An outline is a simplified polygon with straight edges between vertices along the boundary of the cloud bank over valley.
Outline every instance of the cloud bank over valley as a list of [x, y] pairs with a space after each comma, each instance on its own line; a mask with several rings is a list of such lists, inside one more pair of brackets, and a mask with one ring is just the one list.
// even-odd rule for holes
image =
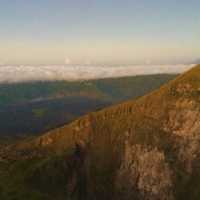
[[181, 64], [177, 65], [143, 65], [121, 66], [75, 66], [71, 65], [55, 66], [8, 66], [4, 65], [0, 66], [0, 83], [15, 83], [20, 82], [41, 81], [70, 81], [85, 80], [106, 78], [115, 77], [121, 77], [141, 75], [158, 74], [173, 74], [182, 73], [188, 70], [194, 66], [193, 64], [188, 65]]

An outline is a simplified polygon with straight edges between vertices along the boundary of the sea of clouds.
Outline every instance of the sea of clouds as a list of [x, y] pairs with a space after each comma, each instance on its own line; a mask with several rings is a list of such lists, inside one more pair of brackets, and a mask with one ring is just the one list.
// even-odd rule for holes
[[161, 74], [165, 73], [170, 74], [175, 74], [184, 72], [188, 70], [194, 66], [193, 64], [188, 65], [181, 64], [177, 65], [143, 65], [121, 66], [75, 66], [71, 65], [55, 66], [7, 66], [9, 65], [0, 66], [0, 83], [14, 83], [18, 82], [41, 81], [58, 81], [63, 80], [70, 81], [83, 80], [96, 79], [114, 77], [136, 76], [137, 75]]

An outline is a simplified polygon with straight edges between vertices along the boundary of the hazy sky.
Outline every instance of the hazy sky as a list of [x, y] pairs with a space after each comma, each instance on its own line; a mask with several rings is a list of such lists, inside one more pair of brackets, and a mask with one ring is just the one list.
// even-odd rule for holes
[[0, 0], [0, 64], [69, 64], [123, 64], [146, 63], [178, 63], [189, 62], [200, 57], [200, 0]]

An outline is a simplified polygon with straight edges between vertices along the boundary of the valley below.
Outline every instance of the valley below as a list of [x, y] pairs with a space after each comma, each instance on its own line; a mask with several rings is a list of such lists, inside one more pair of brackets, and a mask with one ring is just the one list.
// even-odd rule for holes
[[111, 105], [133, 98], [139, 97], [159, 87], [164, 83], [172, 79], [178, 75], [171, 74], [162, 74], [158, 75], [145, 75], [129, 77], [115, 78], [69, 82], [65, 81], [45, 82], [34, 82], [20, 83], [0, 84], [0, 137], [22, 137], [38, 135], [43, 133], [49, 130], [70, 122], [87, 113], [99, 110]]

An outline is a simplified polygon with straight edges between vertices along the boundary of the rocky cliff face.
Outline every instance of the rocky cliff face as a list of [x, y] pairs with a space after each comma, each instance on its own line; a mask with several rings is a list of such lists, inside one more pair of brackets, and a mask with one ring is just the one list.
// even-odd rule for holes
[[[135, 101], [131, 101], [108, 108], [96, 113], [92, 113], [76, 121], [71, 124], [52, 131], [36, 139], [7, 148], [7, 159], [21, 159], [28, 160], [33, 157], [37, 161], [42, 160], [43, 164], [39, 165], [40, 177], [47, 181], [47, 176], [59, 168], [63, 162], [61, 169], [67, 172], [63, 184], [67, 186], [61, 192], [71, 199], [100, 199], [129, 200], [134, 199], [143, 200], [152, 200], [199, 199], [200, 195], [200, 171], [199, 173], [200, 162], [200, 65], [190, 71], [180, 76], [175, 80], [162, 87], [158, 90]], [[57, 167], [49, 171], [43, 170], [44, 160], [48, 155], [52, 161], [52, 155], [62, 155], [61, 161], [57, 162]], [[33, 173], [26, 173], [30, 186], [33, 181], [40, 181], [34, 179]], [[53, 177], [54, 182], [59, 181], [54, 175]], [[52, 166], [48, 161], [45, 165]], [[52, 193], [47, 186], [46, 190]], [[42, 190], [36, 187], [35, 190]], [[54, 195], [59, 192], [54, 191]], [[57, 196], [53, 196], [55, 200]]]

